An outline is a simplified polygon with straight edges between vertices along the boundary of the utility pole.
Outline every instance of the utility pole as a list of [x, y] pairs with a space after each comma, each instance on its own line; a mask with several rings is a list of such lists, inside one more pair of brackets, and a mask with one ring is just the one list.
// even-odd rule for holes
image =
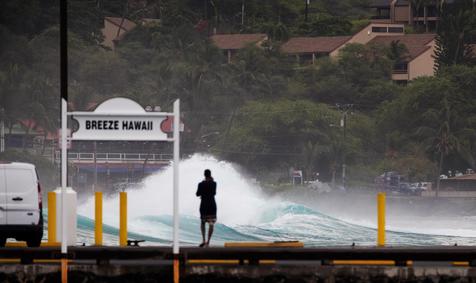
[[241, 15], [241, 25], [244, 26], [245, 9], [245, 0], [242, 0], [242, 4]]
[[347, 111], [343, 112], [343, 116], [341, 122], [341, 127], [343, 127], [343, 144], [342, 163], [343, 161], [342, 168], [342, 182], [344, 190], [346, 187], [346, 143], [346, 134], [347, 116]]
[[0, 153], [5, 151], [5, 136], [4, 119], [4, 110], [5, 109], [1, 108], [0, 115], [0, 120], [1, 118], [0, 125]]
[[336, 104], [336, 105], [338, 109], [342, 114], [342, 119], [341, 117], [340, 125], [343, 129], [343, 137], [342, 158], [342, 183], [344, 190], [346, 187], [346, 139], [347, 117], [349, 112], [350, 114], [353, 107], [353, 104]]
[[308, 16], [309, 10], [310, 0], [306, 0], [305, 13], [305, 22], [308, 22]]

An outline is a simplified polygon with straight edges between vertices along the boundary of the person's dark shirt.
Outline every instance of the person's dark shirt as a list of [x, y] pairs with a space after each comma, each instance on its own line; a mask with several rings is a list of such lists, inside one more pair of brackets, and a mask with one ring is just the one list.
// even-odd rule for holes
[[215, 202], [214, 197], [216, 194], [216, 182], [213, 179], [209, 180], [205, 180], [199, 183], [196, 195], [201, 197], [202, 202]]

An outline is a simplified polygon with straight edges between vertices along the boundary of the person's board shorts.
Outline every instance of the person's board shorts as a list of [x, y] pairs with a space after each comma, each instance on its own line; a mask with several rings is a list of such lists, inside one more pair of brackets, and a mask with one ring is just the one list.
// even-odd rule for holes
[[201, 215], [201, 221], [204, 222], [211, 224], [215, 224], [217, 219], [216, 215]]

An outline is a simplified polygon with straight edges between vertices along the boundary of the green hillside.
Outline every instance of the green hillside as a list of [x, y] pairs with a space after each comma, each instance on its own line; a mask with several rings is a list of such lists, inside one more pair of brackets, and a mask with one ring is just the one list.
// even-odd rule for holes
[[[434, 180], [439, 171], [476, 169], [476, 68], [472, 58], [455, 49], [468, 47], [475, 35], [476, 21], [470, 0], [442, 14], [443, 19], [439, 28], [439, 69], [436, 76], [417, 79], [404, 86], [390, 81], [392, 67], [399, 58], [396, 50], [353, 44], [346, 47], [337, 60], [321, 58], [316, 65], [302, 66], [279, 52], [279, 45], [290, 36], [350, 35], [368, 21], [371, 13], [366, 0], [312, 0], [306, 17], [305, 1], [289, 0], [161, 0], [147, 1], [101, 0], [91, 1], [69, 0], [69, 94], [75, 110], [84, 110], [91, 103], [117, 96], [129, 97], [144, 105], [160, 105], [164, 111], [170, 110], [172, 101], [180, 97], [186, 130], [183, 134], [182, 153], [209, 152], [221, 158], [239, 163], [262, 179], [276, 182], [286, 177], [290, 167], [304, 170], [306, 178], [311, 179], [317, 171], [323, 180], [339, 179], [343, 157], [347, 163], [350, 183], [372, 182], [374, 177], [385, 170], [397, 170], [416, 180]], [[7, 133], [21, 120], [32, 119], [49, 131], [55, 132], [59, 125], [59, 56], [58, 1], [46, 0], [2, 1], [0, 12], [0, 106]], [[264, 48], [250, 47], [239, 51], [229, 65], [225, 55], [212, 44], [207, 36], [215, 29], [221, 33], [267, 33], [271, 39]], [[144, 18], [159, 18], [161, 23], [141, 25], [126, 34], [114, 51], [101, 45], [104, 16], [124, 17], [137, 22]], [[454, 33], [459, 34], [464, 46], [454, 46]], [[345, 134], [340, 124], [345, 112], [346, 116]]]

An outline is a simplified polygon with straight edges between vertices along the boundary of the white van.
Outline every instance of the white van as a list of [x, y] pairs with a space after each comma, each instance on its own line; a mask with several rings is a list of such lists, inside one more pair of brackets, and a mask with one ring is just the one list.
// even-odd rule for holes
[[43, 234], [43, 227], [42, 204], [41, 189], [35, 167], [33, 164], [14, 162], [4, 162], [0, 161], [0, 246], [5, 246], [6, 238], [14, 238], [18, 240], [26, 241], [29, 247], [39, 247]]

